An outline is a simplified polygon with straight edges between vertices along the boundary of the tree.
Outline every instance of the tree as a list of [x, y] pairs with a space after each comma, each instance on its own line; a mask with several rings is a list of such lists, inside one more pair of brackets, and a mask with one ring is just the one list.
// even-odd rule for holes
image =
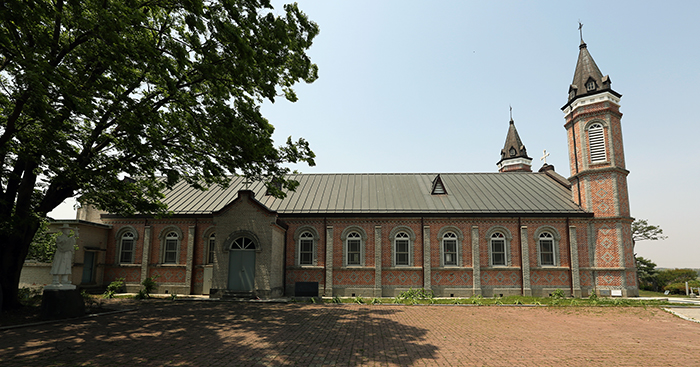
[[650, 240], [664, 240], [668, 237], [663, 235], [663, 231], [660, 226], [656, 225], [649, 225], [647, 220], [643, 219], [636, 219], [632, 224], [632, 235], [633, 243], [636, 243], [637, 241]]
[[313, 82], [317, 77], [317, 68], [305, 53], [320, 30], [295, 5], [285, 5], [283, 15], [276, 15], [268, 0], [16, 0], [0, 2], [0, 285], [4, 309], [17, 307], [17, 289], [21, 268], [31, 242], [45, 215], [66, 199], [79, 194], [82, 203], [120, 214], [142, 213], [167, 214], [160, 192], [181, 180], [200, 188], [230, 183], [226, 175], [237, 174], [268, 183], [269, 190], [278, 197], [295, 188], [296, 182], [285, 179], [285, 163], [305, 162], [313, 166], [314, 155], [304, 139], [275, 148], [271, 138], [274, 128], [260, 113], [260, 102], [283, 95], [287, 100], [296, 101], [293, 85], [300, 81]]
[[658, 290], [658, 287], [656, 279], [656, 275], [658, 271], [655, 268], [657, 265], [650, 260], [640, 257], [635, 256], [636, 265], [637, 271], [637, 276], [639, 287], [643, 289], [649, 289]]

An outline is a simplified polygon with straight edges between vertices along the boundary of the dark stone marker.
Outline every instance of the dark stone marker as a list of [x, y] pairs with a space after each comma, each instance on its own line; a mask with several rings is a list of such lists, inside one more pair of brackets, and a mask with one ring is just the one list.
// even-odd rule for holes
[[70, 318], [83, 316], [85, 313], [85, 308], [84, 301], [80, 292], [77, 288], [72, 290], [44, 290], [43, 292], [41, 308], [41, 318], [44, 320], [49, 320]]
[[611, 296], [611, 291], [607, 289], [600, 289], [599, 292], [600, 296], [607, 297]]
[[295, 282], [295, 296], [300, 297], [318, 297], [318, 282]]

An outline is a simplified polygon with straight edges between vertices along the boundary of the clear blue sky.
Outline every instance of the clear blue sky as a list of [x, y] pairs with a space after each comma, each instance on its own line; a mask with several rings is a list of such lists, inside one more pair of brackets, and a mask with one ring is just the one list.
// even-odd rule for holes
[[[700, 195], [691, 192], [692, 183], [700, 180], [697, 147], [700, 135], [696, 92], [700, 87], [700, 20], [700, 2], [602, 1], [571, 2], [473, 1], [428, 2], [424, 1], [298, 1], [300, 7], [322, 30], [308, 54], [319, 67], [319, 78], [314, 84], [297, 86], [299, 101], [293, 104], [281, 99], [262, 108], [264, 114], [276, 128], [275, 138], [281, 145], [288, 136], [306, 138], [317, 155], [316, 167], [293, 167], [302, 172], [495, 172], [508, 127], [509, 108], [512, 104], [515, 123], [536, 169], [540, 168], [543, 148], [550, 152], [548, 160], [562, 176], [569, 176], [564, 118], [560, 108], [565, 104], [569, 85], [572, 81], [579, 46], [578, 20], [584, 24], [583, 37], [600, 70], [611, 77], [613, 89], [622, 94], [621, 109], [632, 215], [660, 225], [669, 237], [666, 241], [637, 243], [636, 252], [663, 267], [700, 267], [700, 242], [694, 230], [700, 226], [693, 209], [700, 208]], [[59, 218], [73, 217], [69, 203], [52, 215]], [[275, 7], [281, 9], [282, 1], [275, 1]]]

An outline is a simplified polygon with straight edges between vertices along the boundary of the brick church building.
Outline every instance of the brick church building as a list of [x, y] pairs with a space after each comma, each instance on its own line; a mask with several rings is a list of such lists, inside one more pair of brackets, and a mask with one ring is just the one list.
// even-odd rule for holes
[[283, 200], [267, 195], [263, 183], [246, 184], [238, 177], [230, 187], [199, 191], [182, 182], [164, 194], [172, 216], [161, 220], [146, 216], [122, 217], [87, 207], [79, 209], [77, 220], [67, 221], [80, 229], [80, 250], [75, 259], [84, 286], [103, 285], [123, 277], [130, 291], [136, 291], [144, 278], [158, 275], [159, 293], [206, 294], [216, 297], [234, 294], [264, 298], [310, 294], [325, 296], [394, 296], [410, 288], [426, 288], [443, 297], [518, 295], [545, 296], [557, 289], [578, 297], [592, 294], [638, 296], [633, 248], [621, 125], [620, 94], [612, 89], [610, 77], [603, 76], [582, 40], [572, 83], [563, 109], [569, 149], [570, 178], [562, 177], [549, 164], [532, 173], [530, 159], [511, 119], [495, 173], [352, 174], [301, 174], [291, 176], [301, 184]]

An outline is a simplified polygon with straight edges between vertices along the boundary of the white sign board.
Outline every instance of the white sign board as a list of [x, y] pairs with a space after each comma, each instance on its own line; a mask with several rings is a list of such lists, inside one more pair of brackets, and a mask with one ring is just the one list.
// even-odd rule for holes
[[622, 290], [611, 290], [611, 296], [616, 297], [622, 297]]

